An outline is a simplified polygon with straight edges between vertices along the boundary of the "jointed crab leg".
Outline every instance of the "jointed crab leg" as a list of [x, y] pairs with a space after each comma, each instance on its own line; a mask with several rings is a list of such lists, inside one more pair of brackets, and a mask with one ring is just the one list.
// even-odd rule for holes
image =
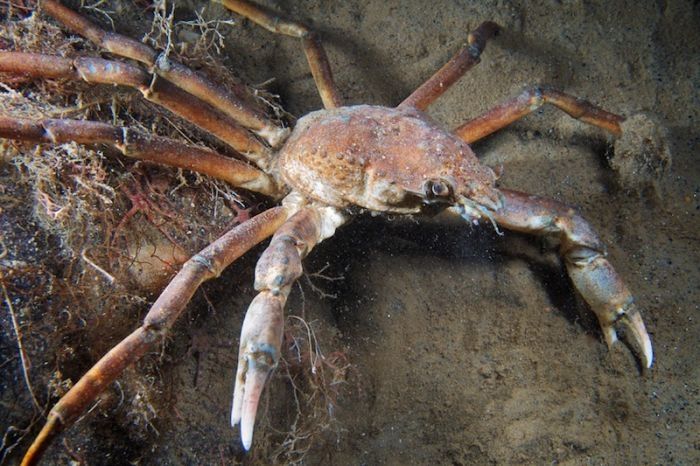
[[479, 63], [481, 54], [486, 46], [486, 42], [498, 33], [499, 27], [495, 22], [484, 22], [475, 30], [468, 35], [468, 44], [454, 56], [439, 70], [401, 103], [399, 107], [411, 106], [420, 110], [424, 110], [470, 69], [474, 65]]
[[337, 209], [329, 207], [308, 207], [301, 210], [287, 221], [275, 234], [270, 244], [259, 260], [256, 267], [255, 288], [259, 293], [249, 307], [242, 328], [239, 352], [239, 360], [235, 383], [231, 421], [233, 427], [240, 422], [241, 439], [246, 451], [251, 446], [255, 419], [260, 395], [269, 374], [276, 366], [280, 356], [284, 322], [283, 309], [292, 285], [302, 273], [301, 261], [317, 243], [333, 235], [337, 227], [344, 223], [345, 218]]
[[301, 23], [284, 19], [246, 0], [222, 0], [223, 5], [232, 11], [245, 17], [271, 32], [282, 34], [302, 39], [304, 50], [314, 79], [325, 108], [334, 108], [342, 106], [342, 100], [335, 84], [327, 55], [317, 34]]
[[125, 127], [119, 127], [104, 123], [78, 120], [48, 119], [38, 121], [4, 117], [0, 116], [0, 138], [17, 139], [41, 142], [59, 143], [74, 142], [85, 144], [108, 144], [117, 148], [126, 156], [164, 165], [187, 169], [225, 181], [232, 185], [275, 197], [280, 195], [279, 187], [272, 178], [260, 170], [243, 162], [224, 156], [205, 148], [189, 146], [172, 139], [144, 134]]
[[125, 368], [139, 359], [161, 341], [163, 336], [183, 311], [198, 287], [205, 281], [216, 277], [231, 263], [255, 245], [272, 234], [287, 219], [291, 212], [290, 207], [277, 207], [266, 211], [229, 231], [188, 261], [161, 294], [145, 317], [142, 325], [111, 350], [90, 369], [58, 402], [49, 413], [46, 424], [24, 457], [22, 465], [36, 464], [51, 441], [61, 431], [69, 427], [75, 420], [94, 401], [96, 397], [122, 373]]
[[138, 61], [146, 65], [151, 72], [163, 77], [172, 83], [207, 103], [232, 118], [243, 126], [253, 131], [275, 148], [285, 138], [289, 129], [280, 127], [255, 108], [231, 92], [200, 74], [158, 52], [145, 44], [123, 35], [106, 31], [94, 24], [86, 18], [54, 0], [41, 0], [41, 9], [75, 33], [80, 34], [111, 53]]
[[116, 84], [137, 88], [147, 100], [154, 102], [182, 117], [215, 136], [265, 169], [269, 163], [269, 150], [250, 133], [232, 120], [198, 99], [163, 79], [147, 73], [139, 67], [121, 62], [89, 57], [72, 59], [40, 54], [16, 52], [0, 52], [0, 72], [23, 74], [46, 78], [62, 78], [85, 81], [89, 83]]
[[566, 94], [558, 90], [547, 87], [536, 87], [526, 90], [519, 96], [495, 107], [484, 114], [469, 121], [454, 130], [457, 135], [468, 143], [472, 143], [508, 125], [547, 104], [551, 104], [575, 118], [587, 123], [601, 128], [617, 136], [621, 135], [620, 124], [625, 118], [602, 109], [585, 100]]
[[597, 316], [608, 346], [612, 346], [617, 340], [617, 329], [624, 328], [629, 338], [637, 345], [644, 367], [651, 367], [653, 360], [653, 352], [650, 339], [630, 291], [605, 257], [605, 248], [591, 226], [570, 207], [556, 201], [505, 189], [500, 189], [503, 196], [503, 207], [493, 213], [494, 220], [505, 228], [528, 233], [544, 235], [557, 235], [561, 241], [560, 253], [564, 259], [569, 276], [576, 288]]

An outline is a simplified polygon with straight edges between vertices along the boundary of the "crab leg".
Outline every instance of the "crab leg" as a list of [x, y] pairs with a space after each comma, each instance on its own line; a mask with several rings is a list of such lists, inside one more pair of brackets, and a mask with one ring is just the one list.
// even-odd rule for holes
[[639, 311], [629, 290], [607, 259], [604, 246], [590, 225], [570, 207], [556, 201], [514, 191], [501, 189], [503, 203], [501, 208], [493, 213], [493, 218], [500, 226], [520, 232], [544, 235], [557, 235], [560, 239], [560, 253], [564, 259], [568, 273], [574, 285], [597, 316], [608, 346], [610, 347], [618, 340], [617, 329], [624, 328], [629, 340], [633, 341], [637, 347], [644, 367], [649, 368], [653, 362], [653, 354], [652, 345]]
[[22, 465], [32, 465], [37, 463], [52, 440], [63, 430], [71, 426], [74, 422], [106, 387], [119, 377], [125, 368], [138, 360], [160, 342], [165, 334], [182, 312], [199, 286], [205, 281], [218, 276], [228, 265], [271, 234], [287, 219], [291, 212], [289, 207], [276, 207], [262, 213], [226, 233], [183, 265], [181, 269], [155, 302], [145, 317], [142, 325], [118, 344], [101, 359], [57, 402], [48, 415], [46, 423], [25, 455]]
[[[160, 53], [143, 43], [123, 35], [106, 31], [76, 12], [53, 0], [41, 0], [41, 9], [72, 31], [85, 37], [110, 53], [132, 59], [145, 64], [151, 72], [163, 77], [177, 86], [212, 106], [263, 138], [273, 147], [277, 146], [287, 137], [288, 129], [280, 127], [251, 105], [225, 88], [213, 82], [206, 77], [173, 60], [169, 59], [165, 53]], [[244, 92], [239, 90], [240, 95]]]
[[0, 72], [5, 72], [47, 78], [61, 78], [84, 81], [90, 83], [114, 84], [132, 87], [139, 90], [147, 100], [154, 102], [189, 121], [215, 136], [265, 169], [269, 163], [269, 150], [251, 134], [232, 120], [203, 102], [156, 75], [150, 75], [139, 67], [121, 62], [88, 57], [72, 59], [42, 54], [0, 51]]
[[467, 45], [449, 60], [446, 64], [402, 102], [399, 107], [411, 106], [420, 110], [424, 110], [439, 97], [467, 71], [480, 62], [480, 56], [486, 46], [486, 42], [498, 33], [499, 27], [495, 22], [485, 22], [467, 36]]
[[455, 134], [470, 144], [508, 125], [547, 104], [552, 104], [572, 117], [605, 130], [616, 136], [621, 136], [620, 124], [625, 118], [602, 109], [585, 100], [566, 94], [558, 90], [547, 87], [535, 87], [526, 90], [516, 98], [505, 102], [495, 107], [484, 114], [469, 121], [454, 130]]
[[38, 121], [4, 117], [0, 116], [0, 137], [4, 138], [55, 143], [77, 142], [83, 144], [106, 144], [116, 147], [125, 156], [169, 166], [187, 169], [225, 181], [234, 186], [276, 197], [280, 195], [279, 188], [271, 177], [260, 170], [240, 161], [224, 156], [205, 148], [189, 146], [172, 139], [144, 134], [125, 127], [120, 127], [98, 122], [61, 119], [47, 119]]
[[317, 243], [333, 235], [335, 229], [344, 223], [345, 219], [338, 209], [327, 207], [321, 208], [309, 207], [300, 211], [288, 220], [275, 234], [270, 244], [259, 260], [256, 267], [255, 289], [260, 292], [253, 301], [248, 310], [242, 327], [239, 351], [239, 361], [235, 382], [231, 420], [232, 427], [240, 423], [241, 440], [245, 449], [250, 449], [259, 398], [270, 373], [276, 366], [280, 356], [284, 322], [283, 309], [292, 285], [302, 274], [302, 260]]
[[272, 32], [302, 39], [303, 48], [322, 101], [325, 108], [336, 108], [342, 106], [342, 100], [335, 84], [328, 59], [318, 35], [303, 24], [284, 19], [247, 0], [223, 0], [222, 2], [225, 7], [238, 14], [247, 18], [262, 27]]

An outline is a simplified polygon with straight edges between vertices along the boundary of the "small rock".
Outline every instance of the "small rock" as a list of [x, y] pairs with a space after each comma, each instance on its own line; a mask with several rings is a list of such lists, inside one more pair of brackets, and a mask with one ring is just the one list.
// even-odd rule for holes
[[653, 117], [643, 112], [632, 116], [622, 123], [622, 136], [614, 143], [614, 153], [610, 160], [610, 165], [616, 173], [620, 184], [623, 189], [639, 192], [647, 188], [652, 188], [656, 189], [658, 184], [671, 166], [672, 158], [668, 143], [669, 137], [668, 131]]

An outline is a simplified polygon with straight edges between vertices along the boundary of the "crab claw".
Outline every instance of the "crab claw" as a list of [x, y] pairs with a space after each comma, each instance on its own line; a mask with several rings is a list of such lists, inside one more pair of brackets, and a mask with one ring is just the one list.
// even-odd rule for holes
[[653, 362], [652, 344], [630, 290], [605, 257], [604, 248], [585, 222], [574, 216], [567, 221], [559, 219], [565, 229], [571, 231], [564, 239], [586, 245], [568, 249], [565, 253], [567, 268], [573, 283], [596, 315], [609, 348], [618, 341], [617, 330], [623, 331], [627, 341], [635, 346], [642, 365], [646, 368], [650, 368]]
[[628, 340], [632, 340], [639, 350], [643, 365], [647, 368], [651, 367], [653, 363], [653, 351], [651, 341], [639, 312], [633, 304], [629, 304], [628, 309], [621, 310], [617, 318], [612, 324], [605, 325], [602, 327], [608, 347], [611, 347], [618, 339], [617, 331], [622, 329]]
[[283, 333], [283, 314], [284, 296], [268, 291], [262, 291], [253, 301], [248, 310], [243, 324], [239, 354], [239, 360], [233, 396], [233, 404], [231, 416], [231, 425], [240, 424], [241, 441], [245, 449], [249, 450], [251, 446], [257, 409], [262, 391], [269, 375], [276, 366], [279, 359]]
[[[236, 380], [237, 386], [241, 381], [240, 388], [236, 387], [234, 394], [234, 404], [231, 421], [233, 425], [240, 423], [241, 440], [244, 447], [247, 451], [251, 448], [255, 420], [260, 397], [268, 376], [272, 369], [266, 360], [260, 364], [255, 360], [258, 357], [254, 354], [247, 357], [244, 380]], [[259, 359], [269, 359], [269, 353], [263, 352]]]

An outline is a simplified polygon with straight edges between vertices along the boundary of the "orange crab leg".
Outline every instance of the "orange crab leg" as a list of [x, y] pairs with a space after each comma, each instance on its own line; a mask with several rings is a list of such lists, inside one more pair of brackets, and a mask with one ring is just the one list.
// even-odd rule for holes
[[[276, 124], [240, 97], [198, 73], [158, 52], [147, 45], [141, 42], [120, 34], [106, 31], [76, 12], [53, 0], [42, 0], [40, 4], [42, 10], [72, 31], [85, 37], [110, 53], [135, 60], [146, 65], [150, 71], [164, 78], [225, 114], [266, 140], [274, 148], [283, 141], [288, 133], [287, 129]], [[239, 94], [243, 95], [244, 91], [238, 90]]]
[[139, 67], [121, 62], [88, 57], [72, 59], [42, 54], [0, 51], [0, 72], [14, 73], [46, 78], [61, 78], [85, 81], [89, 83], [114, 84], [137, 88], [145, 98], [162, 106], [209, 132], [238, 151], [245, 153], [267, 154], [267, 148], [244, 129], [214, 109], [165, 80], [153, 77]]
[[402, 102], [399, 107], [411, 106], [420, 110], [424, 110], [439, 97], [467, 71], [480, 62], [480, 56], [486, 46], [486, 42], [498, 33], [499, 27], [495, 22], [484, 22], [475, 30], [468, 35], [468, 44], [449, 60], [446, 64]]
[[302, 39], [303, 48], [322, 101], [325, 108], [336, 108], [342, 106], [342, 99], [337, 89], [326, 53], [317, 34], [301, 23], [284, 19], [247, 0], [223, 0], [223, 5], [232, 11], [247, 18], [262, 27], [272, 32]]
[[566, 94], [558, 90], [547, 87], [535, 87], [526, 90], [517, 97], [495, 107], [484, 114], [469, 121], [454, 130], [455, 134], [470, 144], [508, 125], [547, 104], [553, 105], [572, 117], [605, 130], [618, 137], [622, 133], [620, 124], [625, 118], [602, 109], [585, 100]]
[[67, 428], [92, 404], [98, 394], [105, 390], [124, 370], [128, 366], [139, 359], [161, 341], [163, 336], [180, 315], [195, 292], [204, 281], [216, 277], [231, 263], [264, 239], [274, 233], [290, 214], [288, 207], [276, 207], [262, 213], [226, 233], [183, 265], [181, 269], [155, 302], [144, 319], [143, 324], [112, 349], [89, 370], [56, 404], [48, 415], [47, 422], [25, 455], [22, 465], [32, 465], [37, 463], [54, 437]]
[[0, 137], [4, 138], [55, 143], [75, 142], [83, 144], [108, 144], [120, 150], [125, 156], [173, 167], [187, 169], [225, 181], [232, 185], [275, 197], [280, 196], [280, 189], [270, 176], [260, 170], [240, 161], [224, 156], [205, 148], [189, 146], [172, 139], [144, 134], [125, 127], [119, 127], [104, 123], [88, 121], [60, 119], [47, 119], [38, 121], [4, 117], [0, 116]]
[[276, 366], [280, 356], [284, 322], [283, 309], [292, 285], [302, 274], [302, 260], [314, 246], [324, 239], [330, 237], [345, 220], [344, 216], [335, 208], [328, 207], [322, 208], [308, 207], [301, 210], [287, 221], [275, 234], [270, 244], [259, 260], [256, 267], [255, 288], [259, 293], [250, 305], [242, 327], [239, 351], [239, 360], [235, 382], [231, 420], [232, 427], [240, 422], [240, 432], [243, 445], [246, 450], [250, 449], [259, 399], [269, 374]]
[[76, 80], [83, 80], [89, 83], [116, 84], [137, 88], [147, 100], [154, 102], [189, 121], [208, 132], [257, 163], [263, 168], [268, 164], [269, 150], [251, 134], [232, 120], [208, 105], [163, 79], [150, 75], [139, 67], [125, 63], [97, 58], [81, 58], [71, 59], [42, 54], [0, 51], [0, 72], [29, 75], [38, 77], [61, 78]]
[[502, 206], [490, 214], [497, 224], [512, 230], [533, 234], [558, 236], [560, 240], [560, 253], [564, 260], [569, 275], [574, 285], [596, 315], [609, 348], [618, 340], [617, 332], [618, 328], [624, 328], [628, 337], [636, 344], [644, 367], [649, 368], [653, 362], [652, 344], [632, 295], [623, 281], [606, 258], [605, 248], [590, 224], [577, 214], [573, 208], [553, 200], [506, 189], [500, 189], [502, 196]]

